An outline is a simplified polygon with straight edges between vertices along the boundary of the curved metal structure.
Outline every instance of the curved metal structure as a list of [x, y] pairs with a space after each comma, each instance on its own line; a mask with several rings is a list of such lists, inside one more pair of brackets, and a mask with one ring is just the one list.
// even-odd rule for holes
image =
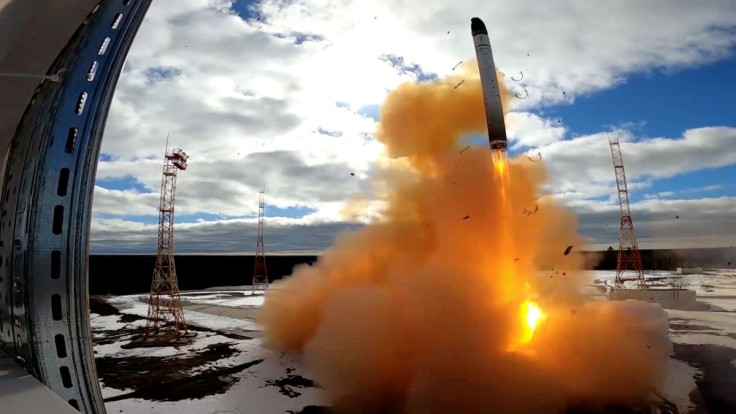
[[87, 272], [90, 214], [96, 169], [102, 134], [115, 86], [134, 36], [152, 0], [106, 0], [97, 5], [74, 34], [46, 74], [59, 74], [58, 79], [46, 79], [38, 86], [15, 132], [7, 158], [0, 203], [0, 349], [14, 357], [23, 367], [71, 405], [84, 413], [105, 413], [96, 373], [90, 333]]

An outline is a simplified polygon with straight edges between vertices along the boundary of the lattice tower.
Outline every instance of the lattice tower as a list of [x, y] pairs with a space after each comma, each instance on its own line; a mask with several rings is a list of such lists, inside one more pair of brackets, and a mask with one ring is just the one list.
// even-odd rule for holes
[[259, 205], [258, 228], [258, 236], [254, 268], [252, 284], [252, 295], [258, 290], [264, 290], [268, 289], [268, 279], [266, 267], [264, 244], [264, 226], [265, 204], [264, 200], [265, 194], [265, 190], [261, 190], [259, 194]]
[[629, 197], [621, 149], [618, 138], [609, 136], [609, 142], [611, 150], [615, 174], [620, 211], [620, 226], [619, 245], [615, 283], [615, 289], [623, 289], [626, 281], [635, 281], [638, 289], [642, 289], [646, 288], [642, 266], [641, 257], [636, 237], [634, 225], [631, 215]]
[[170, 336], [176, 339], [181, 339], [181, 331], [188, 332], [182, 309], [175, 265], [173, 245], [174, 239], [174, 214], [177, 172], [181, 170], [186, 170], [188, 155], [180, 149], [169, 150], [167, 145], [163, 169], [160, 202], [158, 240], [157, 256], [153, 276], [149, 301], [148, 315], [144, 338], [151, 336]]

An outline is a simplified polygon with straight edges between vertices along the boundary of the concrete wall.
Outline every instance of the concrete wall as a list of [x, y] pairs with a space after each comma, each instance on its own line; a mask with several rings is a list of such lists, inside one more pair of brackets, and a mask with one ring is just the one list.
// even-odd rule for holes
[[680, 289], [658, 289], [638, 290], [621, 289], [617, 290], [612, 290], [609, 294], [609, 300], [628, 300], [626, 299], [640, 300], [658, 304], [664, 308], [677, 309], [695, 309], [697, 305], [695, 291]]
[[684, 268], [678, 267], [677, 269], [677, 273], [685, 275], [690, 274], [698, 274], [703, 272], [703, 268], [702, 267]]

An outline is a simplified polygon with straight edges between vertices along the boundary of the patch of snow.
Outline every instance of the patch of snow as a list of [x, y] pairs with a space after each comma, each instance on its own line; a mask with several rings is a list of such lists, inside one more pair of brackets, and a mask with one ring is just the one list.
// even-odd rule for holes
[[115, 315], [103, 316], [91, 313], [90, 316], [91, 324], [95, 330], [101, 330], [114, 331], [122, 329], [129, 324], [122, 322], [119, 321], [121, 315]]
[[202, 398], [168, 402], [151, 401], [142, 399], [128, 399], [106, 403], [107, 411], [111, 413], [119, 412], [141, 414], [172, 412], [180, 414], [201, 413], [247, 412], [269, 414], [282, 414], [288, 411], [298, 411], [308, 405], [326, 405], [326, 395], [320, 388], [294, 388], [300, 395], [292, 398], [282, 394], [278, 387], [271, 386], [266, 382], [292, 375], [301, 375], [309, 378], [298, 359], [290, 356], [280, 356], [270, 351], [261, 348], [259, 340], [249, 340], [249, 346], [255, 346], [252, 350], [257, 352], [250, 355], [241, 354], [227, 359], [235, 363], [242, 363], [261, 358], [265, 361], [232, 375], [239, 380], [225, 393]]
[[182, 297], [182, 300], [190, 303], [215, 305], [240, 308], [245, 307], [262, 307], [265, 297], [261, 295], [238, 297], [213, 295], [207, 295], [207, 297], [202, 296]]
[[[184, 309], [185, 321], [190, 324], [216, 330], [260, 330], [260, 328], [254, 321], [245, 319], [238, 319], [216, 315], [215, 319], [212, 314], [200, 312]], [[123, 312], [140, 316], [144, 318], [147, 317], [148, 307], [148, 295], [129, 295], [127, 296], [120, 296], [108, 299], [108, 302]]]
[[705, 345], [703, 344], [723, 346], [736, 349], [736, 340], [726, 336], [696, 333], [698, 334], [694, 334], [672, 335], [671, 338], [672, 342], [684, 344], [697, 345]]
[[686, 363], [675, 359], [669, 359], [667, 369], [667, 374], [664, 381], [660, 386], [658, 390], [666, 399], [677, 406], [678, 412], [683, 413], [687, 413], [696, 406], [691, 402], [689, 395], [692, 390], [696, 389], [695, 376], [700, 372]]
[[122, 390], [114, 389], [116, 388], [105, 387], [101, 385], [101, 391], [103, 399], [105, 399], [132, 392], [134, 390], [130, 388], [127, 388]]

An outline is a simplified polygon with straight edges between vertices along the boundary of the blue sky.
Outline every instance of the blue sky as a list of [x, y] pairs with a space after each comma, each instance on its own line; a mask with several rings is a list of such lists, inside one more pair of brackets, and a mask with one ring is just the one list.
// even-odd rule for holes
[[685, 129], [712, 126], [732, 126], [736, 124], [734, 112], [736, 105], [736, 56], [729, 59], [693, 68], [665, 71], [656, 69], [630, 76], [621, 84], [608, 90], [577, 98], [574, 104], [548, 107], [536, 112], [549, 117], [559, 117], [573, 134], [591, 134], [610, 126], [630, 128], [639, 138], [650, 137], [679, 137]]
[[[733, 111], [736, 106], [736, 83], [733, 78], [736, 68], [736, 57], [726, 60], [693, 68], [674, 70], [656, 70], [634, 74], [616, 87], [577, 98], [574, 103], [549, 106], [533, 111], [541, 116], [558, 118], [568, 130], [567, 138], [593, 133], [616, 127], [630, 130], [636, 139], [659, 137], [677, 138], [687, 129], [708, 126], [735, 126], [736, 118]], [[661, 198], [695, 199], [703, 197], [736, 196], [736, 186], [729, 177], [736, 177], [736, 164], [724, 167], [701, 169], [669, 178], [652, 180], [652, 187], [631, 192], [631, 202], [643, 201], [648, 194], [667, 193]], [[112, 190], [132, 190], [143, 193], [156, 189], [148, 189], [133, 176], [97, 180], [97, 185]], [[278, 208], [268, 204], [267, 215], [298, 219], [317, 210], [306, 207]], [[398, 69], [421, 74], [422, 81], [432, 80], [436, 75], [426, 75], [418, 65], [406, 65], [401, 57], [391, 56], [385, 59]], [[177, 220], [183, 222], [206, 221], [250, 216], [229, 216], [200, 213], [200, 214], [177, 214]], [[356, 112], [379, 122], [379, 104], [362, 105]], [[146, 223], [157, 223], [157, 216], [126, 215], [121, 218]], [[468, 142], [474, 145], [485, 145], [485, 136], [468, 136]], [[341, 132], [321, 129], [317, 132], [332, 136], [340, 136]], [[347, 102], [338, 101], [334, 104], [338, 107], [350, 106]], [[168, 71], [156, 71], [156, 76], [168, 76]], [[101, 160], [110, 161], [112, 156], [102, 153]], [[697, 189], [708, 186], [718, 187], [701, 191]], [[597, 197], [599, 201], [608, 197]], [[101, 215], [103, 219], [112, 215]]]
[[[448, 5], [440, 0], [406, 0], [400, 8], [391, 0], [322, 2], [281, 0], [235, 1], [188, 0], [173, 8], [154, 1], [128, 57], [128, 63], [118, 85], [105, 134], [97, 185], [108, 190], [96, 193], [93, 239], [118, 240], [128, 233], [131, 246], [145, 247], [154, 242], [164, 136], [191, 154], [190, 168], [182, 175], [177, 196], [177, 223], [189, 223], [176, 234], [178, 242], [195, 244], [207, 239], [209, 249], [232, 249], [226, 240], [253, 231], [259, 189], [266, 182], [267, 215], [272, 224], [271, 241], [278, 226], [283, 244], [267, 246], [270, 251], [300, 247], [318, 250], [330, 245], [338, 231], [357, 225], [343, 216], [344, 206], [356, 196], [368, 196], [374, 188], [382, 146], [372, 138], [386, 92], [407, 81], [430, 82], [438, 77], [458, 73], [450, 69], [460, 61], [469, 62], [475, 56], [468, 21], [474, 14], [486, 19], [498, 68], [507, 74], [524, 70], [525, 78], [519, 85], [528, 89], [531, 98], [512, 107], [508, 123], [513, 155], [531, 148], [542, 153], [550, 181], [544, 190], [568, 195], [562, 201], [576, 213], [583, 229], [605, 228], [618, 209], [610, 197], [616, 191], [604, 132], [614, 130], [621, 134], [635, 216], [651, 219], [637, 219], [637, 232], [677, 241], [681, 237], [710, 237], [714, 231], [701, 228], [728, 229], [736, 223], [732, 205], [736, 187], [730, 182], [736, 174], [736, 83], [733, 79], [736, 72], [736, 3], [703, 0], [708, 4], [664, 0], [603, 2], [593, 7], [576, 0], [493, 2], [474, 0]], [[661, 231], [656, 216], [661, 211], [675, 211], [701, 220], [678, 234]], [[379, 207], [378, 203], [369, 202], [358, 218], [365, 223]], [[465, 142], [487, 147], [485, 134], [467, 136]], [[595, 230], [583, 236], [597, 238]], [[608, 234], [599, 243], [610, 243]]]

